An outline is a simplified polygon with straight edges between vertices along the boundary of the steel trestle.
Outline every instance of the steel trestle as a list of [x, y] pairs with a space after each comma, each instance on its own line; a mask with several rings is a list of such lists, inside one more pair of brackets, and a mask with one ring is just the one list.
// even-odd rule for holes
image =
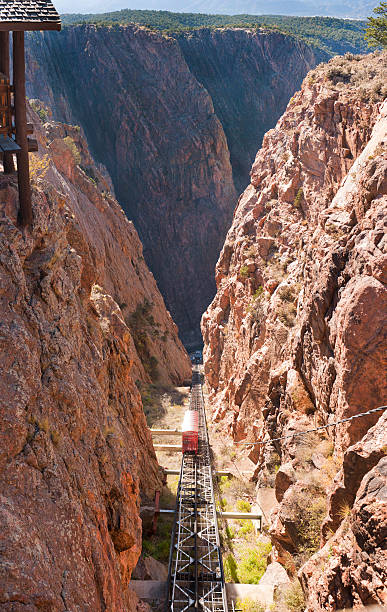
[[198, 368], [194, 366], [190, 400], [190, 410], [197, 410], [199, 414], [199, 445], [198, 454], [184, 453], [183, 457], [177, 494], [174, 528], [172, 534], [169, 567], [167, 600], [165, 610], [169, 612], [201, 611], [206, 612], [228, 612], [215, 502], [208, 435], [204, 407], [201, 378]]

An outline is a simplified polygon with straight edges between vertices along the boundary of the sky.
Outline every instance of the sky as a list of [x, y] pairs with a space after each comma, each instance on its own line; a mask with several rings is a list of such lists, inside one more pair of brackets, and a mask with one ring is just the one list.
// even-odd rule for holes
[[379, 0], [341, 0], [339, 4], [336, 0], [53, 0], [55, 6], [60, 13], [98, 13], [114, 11], [126, 8], [137, 9], [147, 9], [166, 10], [182, 12], [199, 12], [229, 14], [244, 13], [252, 14], [317, 15], [325, 15], [341, 17], [363, 18], [371, 14], [372, 10]]
[[125, 0], [124, 1], [116, 0], [111, 1], [107, 0], [54, 0], [54, 4], [57, 10], [61, 13], [83, 13], [106, 12], [127, 8], [131, 1]]

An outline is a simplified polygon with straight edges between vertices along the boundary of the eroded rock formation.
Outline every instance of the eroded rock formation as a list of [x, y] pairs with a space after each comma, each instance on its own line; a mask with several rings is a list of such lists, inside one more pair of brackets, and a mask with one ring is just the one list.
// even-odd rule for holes
[[[15, 177], [1, 175], [0, 190], [0, 331], [1, 342], [0, 375], [1, 436], [0, 467], [1, 494], [0, 513], [1, 535], [0, 610], [97, 610], [124, 611], [136, 609], [135, 597], [126, 589], [141, 549], [140, 497], [151, 500], [160, 484], [160, 474], [136, 381], [150, 381], [133, 339], [133, 332], [124, 319], [147, 299], [152, 305], [152, 317], [144, 326], [149, 357], [156, 359], [161, 380], [178, 382], [189, 375], [189, 362], [154, 281], [142, 258], [141, 245], [133, 226], [109, 192], [109, 180], [94, 166], [79, 131], [69, 126], [46, 124], [46, 129], [36, 127], [40, 143], [40, 154], [31, 156], [34, 219], [32, 230], [21, 231], [17, 224], [17, 193]], [[157, 328], [160, 337], [153, 337], [147, 326]]]
[[[363, 439], [348, 449], [344, 455], [343, 465], [333, 484], [328, 501], [329, 512], [341, 519], [336, 525], [337, 531], [331, 538], [327, 527], [328, 521], [324, 524], [327, 544], [303, 566], [300, 576], [306, 592], [310, 593], [309, 608], [331, 611], [351, 606], [359, 606], [373, 604], [387, 605], [387, 552], [386, 548], [387, 532], [387, 458], [386, 435], [387, 413], [372, 427]], [[339, 489], [341, 500], [337, 499]]]
[[[261, 440], [280, 437], [358, 414], [385, 403], [386, 385], [383, 351], [386, 345], [386, 271], [387, 139], [386, 54], [336, 59], [310, 72], [274, 130], [267, 133], [252, 169], [251, 183], [241, 197], [216, 269], [218, 293], [201, 321], [205, 343], [205, 369], [216, 420], [222, 420], [233, 439]], [[387, 565], [380, 543], [384, 533], [385, 509], [383, 481], [384, 462], [378, 452], [368, 461], [355, 460], [350, 474], [351, 458], [356, 456], [356, 444], [365, 434], [364, 449], [376, 446], [376, 429], [369, 431], [381, 416], [380, 412], [348, 422], [328, 431], [290, 439], [273, 446], [253, 446], [250, 455], [257, 465], [256, 477], [261, 485], [274, 476], [267, 473], [274, 453], [282, 465], [276, 478], [276, 493], [280, 504], [272, 518], [271, 532], [275, 556], [294, 574], [320, 545], [320, 528], [327, 511], [327, 499], [332, 501], [323, 532], [328, 552], [333, 531], [346, 529], [348, 546], [353, 544], [359, 533], [360, 543], [347, 565], [355, 568], [362, 550], [371, 557], [367, 576], [346, 570], [336, 555], [331, 582], [320, 563], [321, 580], [310, 570], [301, 570], [304, 588], [310, 598], [310, 611], [329, 610], [361, 603], [385, 603], [386, 591], [379, 588]], [[375, 520], [379, 526], [374, 538], [375, 554], [364, 548], [367, 533]], [[384, 427], [378, 437], [379, 451], [385, 454], [387, 440]], [[343, 483], [338, 476], [331, 494], [332, 479], [343, 464]], [[345, 513], [351, 512], [351, 523], [341, 527]], [[329, 597], [334, 584], [336, 598]]]
[[83, 128], [94, 157], [105, 164], [112, 178], [117, 197], [127, 214], [134, 222], [144, 246], [144, 254], [186, 344], [201, 342], [199, 327], [200, 318], [215, 294], [214, 267], [231, 221], [236, 198], [234, 179], [239, 192], [247, 183], [249, 170], [258, 145], [265, 131], [273, 126], [306, 73], [316, 62], [315, 54], [304, 44], [280, 33], [237, 30], [202, 31], [172, 38], [135, 26], [96, 27], [90, 25], [66, 28], [57, 36], [33, 34], [28, 43], [28, 91], [30, 96], [42, 98], [54, 112], [55, 118], [78, 124]]

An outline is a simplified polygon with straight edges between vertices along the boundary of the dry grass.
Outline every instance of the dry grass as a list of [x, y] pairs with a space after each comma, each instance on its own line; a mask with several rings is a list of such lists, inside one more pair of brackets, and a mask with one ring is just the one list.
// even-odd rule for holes
[[146, 419], [149, 427], [161, 429], [179, 429], [182, 417], [189, 404], [189, 387], [179, 387], [150, 384], [141, 386], [141, 393]]
[[346, 54], [343, 56], [337, 56], [333, 58], [326, 64], [321, 64], [307, 76], [309, 79], [318, 80], [323, 77], [327, 85], [331, 88], [338, 90], [342, 89], [348, 92], [348, 90], [357, 98], [363, 101], [375, 103], [384, 100], [387, 96], [387, 53], [374, 52], [376, 53], [364, 55], [358, 55]]
[[[180, 430], [185, 410], [189, 408], [189, 387], [179, 387], [150, 384], [141, 386], [141, 393], [146, 419], [149, 427], [155, 429]], [[181, 461], [181, 453], [174, 451], [157, 451], [157, 457], [160, 465], [172, 469], [179, 469]], [[154, 443], [174, 444], [175, 445], [181, 443], [181, 437], [177, 436], [153, 436]]]
[[175, 507], [177, 491], [179, 479], [178, 477], [170, 477], [168, 480], [167, 485], [163, 487], [160, 498], [160, 507], [166, 509], [174, 509]]
[[339, 508], [338, 514], [341, 519], [341, 520], [345, 520], [351, 513], [351, 506], [347, 503], [343, 503]]
[[289, 612], [302, 612], [305, 608], [305, 598], [300, 584], [297, 579], [293, 582], [292, 582], [285, 592], [284, 601], [286, 608]]

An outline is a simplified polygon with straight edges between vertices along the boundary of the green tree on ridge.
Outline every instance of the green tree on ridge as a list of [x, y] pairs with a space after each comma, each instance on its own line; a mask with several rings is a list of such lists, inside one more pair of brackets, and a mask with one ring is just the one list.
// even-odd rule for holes
[[375, 8], [373, 12], [380, 16], [376, 17], [368, 17], [368, 23], [365, 35], [365, 39], [370, 47], [375, 47], [382, 46], [383, 48], [387, 48], [387, 2], [381, 2], [379, 6]]

